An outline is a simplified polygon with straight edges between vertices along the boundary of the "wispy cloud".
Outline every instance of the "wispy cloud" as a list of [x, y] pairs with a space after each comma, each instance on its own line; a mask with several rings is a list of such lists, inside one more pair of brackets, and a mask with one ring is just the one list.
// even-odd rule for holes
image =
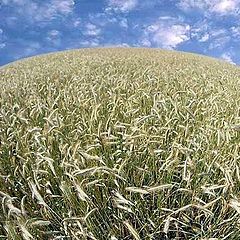
[[89, 14], [88, 17], [89, 22], [91, 22], [91, 23], [101, 27], [104, 27], [110, 24], [115, 24], [119, 22], [118, 16], [105, 11], [106, 12], [100, 13]]
[[0, 43], [0, 49], [5, 48], [6, 47], [6, 43]]
[[105, 10], [109, 11], [111, 10], [124, 12], [128, 12], [134, 9], [138, 4], [138, 0], [108, 0], [108, 8]]
[[0, 27], [0, 49], [2, 49], [6, 47], [6, 43], [4, 42], [3, 31]]
[[39, 2], [31, 0], [3, 0], [2, 4], [10, 6], [13, 9], [15, 9], [15, 15], [19, 17], [21, 17], [32, 22], [41, 21], [50, 21], [53, 19], [62, 15], [63, 16], [70, 14], [73, 11], [74, 7], [74, 1], [72, 0], [52, 0], [45, 2], [47, 1], [39, 1]]
[[74, 18], [73, 25], [75, 27], [77, 27], [81, 25], [81, 21], [80, 18], [76, 18], [75, 20]]
[[73, 11], [73, 7], [75, 3], [73, 0], [52, 0], [51, 7], [56, 11], [54, 12], [60, 13], [66, 15], [64, 14], [69, 14]]
[[84, 35], [92, 36], [96, 36], [100, 35], [101, 31], [101, 29], [95, 25], [91, 23], [87, 23], [85, 26], [85, 30], [83, 32]]
[[46, 39], [49, 45], [50, 44], [52, 46], [56, 47], [60, 47], [62, 43], [61, 34], [61, 32], [59, 30], [53, 29], [49, 31], [48, 30]]
[[199, 42], [205, 42], [209, 40], [210, 36], [210, 34], [208, 33], [203, 33], [205, 34], [200, 37], [202, 38], [199, 38]]
[[209, 47], [209, 49], [214, 49], [218, 48], [223, 49], [227, 43], [231, 40], [231, 38], [228, 31], [225, 29], [212, 29], [210, 33], [211, 35], [211, 41]]
[[98, 39], [93, 39], [91, 40], [85, 40], [77, 42], [76, 45], [77, 47], [81, 46], [82, 47], [96, 47], [100, 45], [100, 43]]
[[237, 13], [239, 9], [239, 1], [237, 0], [222, 0], [220, 1], [219, 1], [215, 4], [213, 5], [211, 10], [214, 12], [218, 13], [223, 15], [233, 13]]
[[[205, 47], [206, 47], [205, 51], [210, 50], [225, 49], [226, 46], [231, 42], [233, 34], [230, 29], [226, 28], [222, 26], [221, 27], [215, 24], [211, 21], [203, 20], [205, 21], [200, 21], [192, 26], [191, 31], [191, 39], [200, 43], [205, 43]], [[232, 31], [235, 31], [235, 34], [237, 34], [237, 28], [232, 28]]]
[[183, 10], [186, 11], [190, 11], [194, 9], [197, 10], [197, 9], [203, 11], [204, 14], [214, 13], [219, 14], [216, 16], [222, 15], [237, 14], [239, 11], [240, 5], [240, 1], [238, 0], [180, 0], [177, 5], [179, 7]]
[[233, 60], [231, 54], [227, 52], [228, 53], [224, 53], [219, 57], [222, 59], [234, 65], [236, 65], [236, 64]]
[[152, 24], [147, 26], [144, 31], [144, 35], [142, 39], [141, 38], [141, 43], [145, 45], [145, 46], [154, 45], [158, 47], [160, 47], [168, 49], [174, 49], [180, 44], [189, 40], [190, 38], [190, 26], [179, 19], [174, 18], [166, 16], [167, 17], [160, 17], [157, 21]]
[[114, 44], [104, 44], [103, 48], [104, 47], [108, 47], [123, 48], [127, 48], [131, 47], [129, 44], [125, 43], [118, 43]]
[[237, 39], [235, 40], [239, 41], [240, 35], [240, 26], [232, 26], [230, 29], [232, 35], [234, 39]]
[[125, 18], [122, 18], [119, 22], [119, 26], [126, 29], [129, 27], [128, 22], [129, 21]]
[[48, 33], [50, 37], [56, 37], [60, 35], [60, 31], [59, 31], [55, 29], [52, 30], [48, 32], [50, 33]]
[[39, 42], [33, 41], [28, 41], [18, 40], [18, 44], [21, 46], [21, 50], [16, 48], [13, 54], [14, 59], [17, 59], [25, 57], [32, 56], [37, 54], [41, 48], [41, 44]]

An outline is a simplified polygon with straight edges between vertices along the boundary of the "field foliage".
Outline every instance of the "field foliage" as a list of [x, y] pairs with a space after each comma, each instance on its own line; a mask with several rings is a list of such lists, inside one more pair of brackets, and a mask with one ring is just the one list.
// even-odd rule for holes
[[0, 239], [85, 239], [110, 240], [151, 239], [240, 239], [240, 87], [240, 69], [227, 63], [196, 55], [170, 51], [142, 49], [109, 49], [105, 48], [68, 51], [31, 58], [8, 65], [0, 69]]

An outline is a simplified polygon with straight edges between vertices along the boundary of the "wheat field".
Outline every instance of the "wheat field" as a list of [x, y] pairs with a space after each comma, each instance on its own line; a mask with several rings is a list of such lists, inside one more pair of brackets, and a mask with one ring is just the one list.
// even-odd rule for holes
[[240, 239], [240, 68], [218, 60], [198, 55], [179, 52], [153, 49], [138, 49], [104, 48], [75, 50], [34, 57], [3, 66], [0, 71], [0, 239], [26, 240], [37, 239], [93, 239], [97, 240], [184, 239]]

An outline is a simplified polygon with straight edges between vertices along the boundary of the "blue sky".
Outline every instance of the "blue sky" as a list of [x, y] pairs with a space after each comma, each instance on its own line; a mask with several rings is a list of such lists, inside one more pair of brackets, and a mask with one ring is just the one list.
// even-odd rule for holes
[[198, 53], [223, 59], [234, 64], [240, 64], [240, 0], [0, 0], [0, 66], [5, 64], [26, 57], [44, 53], [68, 49], [92, 47], [108, 47], [106, 46], [160, 48], [184, 51]]

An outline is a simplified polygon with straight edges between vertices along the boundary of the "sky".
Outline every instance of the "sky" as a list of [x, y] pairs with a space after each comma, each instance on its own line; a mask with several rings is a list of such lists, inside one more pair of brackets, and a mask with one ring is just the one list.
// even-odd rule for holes
[[113, 47], [133, 47], [158, 48], [190, 52], [197, 53], [225, 60], [233, 64], [240, 65], [240, 0], [0, 0], [0, 66], [16, 60], [27, 57], [45, 53], [78, 48]]

